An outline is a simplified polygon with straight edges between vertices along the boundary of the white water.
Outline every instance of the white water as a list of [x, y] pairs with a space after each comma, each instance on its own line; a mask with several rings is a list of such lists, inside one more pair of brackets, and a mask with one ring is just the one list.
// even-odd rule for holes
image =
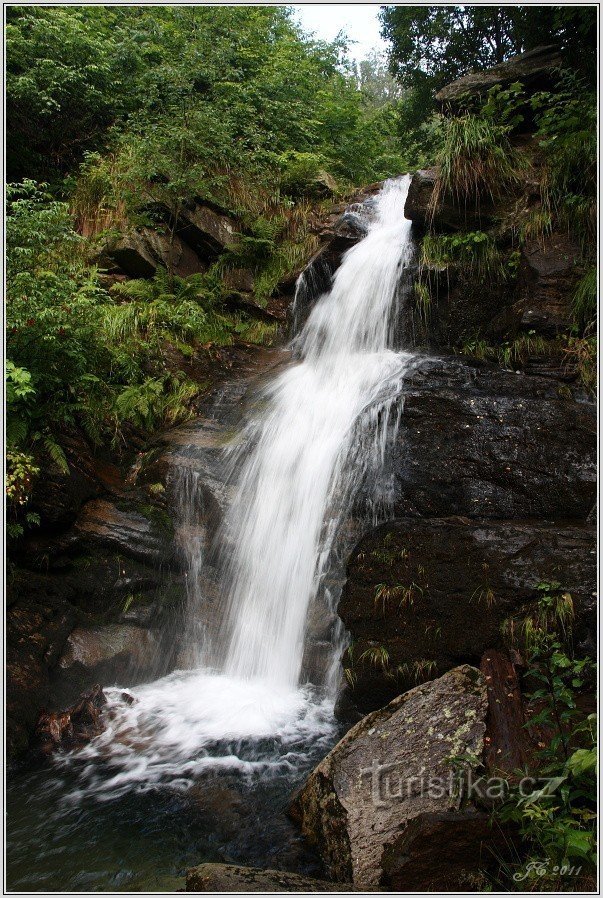
[[[78, 756], [84, 762], [83, 788], [109, 797], [130, 788], [145, 789], [161, 781], [184, 786], [207, 767], [229, 766], [248, 772], [293, 765], [335, 733], [332, 710], [341, 646], [336, 635], [331, 644], [327, 675], [304, 684], [303, 662], [306, 624], [310, 603], [329, 600], [319, 591], [336, 536], [364, 479], [383, 465], [393, 402], [401, 393], [403, 379], [413, 363], [412, 355], [391, 349], [400, 269], [411, 261], [410, 223], [402, 216], [409, 178], [388, 182], [378, 196], [367, 236], [347, 252], [328, 293], [319, 299], [292, 346], [298, 361], [279, 374], [265, 390], [261, 414], [251, 421], [230, 453], [230, 465], [237, 475], [234, 497], [224, 530], [224, 544], [232, 547], [222, 578], [224, 600], [222, 628], [214, 644], [205, 646], [206, 667], [176, 672], [156, 682], [132, 689], [134, 704], [124, 703], [119, 689], [107, 690], [109, 728]], [[325, 617], [334, 610], [324, 606]]]

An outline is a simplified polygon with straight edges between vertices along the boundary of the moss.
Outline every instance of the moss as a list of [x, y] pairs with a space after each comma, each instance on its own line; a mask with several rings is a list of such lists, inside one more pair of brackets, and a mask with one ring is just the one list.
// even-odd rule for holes
[[146, 504], [137, 506], [136, 510], [146, 518], [153, 524], [168, 532], [172, 537], [174, 533], [174, 525], [173, 520], [169, 513], [163, 508], [156, 505]]

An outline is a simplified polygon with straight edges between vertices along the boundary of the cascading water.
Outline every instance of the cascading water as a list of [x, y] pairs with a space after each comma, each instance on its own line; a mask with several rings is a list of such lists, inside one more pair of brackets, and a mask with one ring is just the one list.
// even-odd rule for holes
[[[342, 575], [333, 569], [338, 549], [357, 534], [349, 522], [362, 490], [374, 517], [387, 516], [388, 486], [382, 475], [387, 444], [397, 425], [403, 379], [416, 362], [412, 354], [391, 349], [398, 317], [401, 273], [412, 263], [411, 223], [402, 216], [409, 177], [388, 181], [372, 203], [366, 236], [346, 253], [328, 292], [319, 298], [292, 344], [293, 362], [276, 374], [260, 394], [259, 403], [231, 447], [221, 451], [222, 462], [231, 472], [228, 508], [217, 538], [222, 548], [218, 591], [222, 597], [217, 627], [189, 626], [183, 662], [192, 666], [131, 690], [126, 700], [120, 688], [107, 689], [106, 731], [82, 750], [56, 762], [77, 786], [70, 794], [74, 804], [91, 794], [107, 802], [134, 791], [149, 792], [161, 785], [186, 791], [203, 772], [230, 771], [247, 778], [296, 779], [330, 747], [337, 732], [333, 714], [344, 635], [334, 611]], [[186, 534], [194, 613], [199, 614], [201, 543], [194, 527], [195, 509], [185, 503], [181, 516]], [[310, 616], [328, 625], [310, 652]], [[197, 478], [189, 469], [186, 495], [194, 502]], [[202, 642], [198, 652], [190, 649], [195, 641]]]

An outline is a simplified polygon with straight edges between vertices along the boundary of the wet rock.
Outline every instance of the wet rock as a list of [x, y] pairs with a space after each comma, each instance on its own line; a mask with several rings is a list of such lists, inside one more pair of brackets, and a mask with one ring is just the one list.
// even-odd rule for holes
[[[398, 848], [419, 824], [418, 818], [457, 811], [459, 798], [453, 785], [454, 775], [449, 758], [463, 756], [475, 758], [478, 765], [483, 749], [487, 701], [485, 681], [477, 669], [462, 665], [434, 681], [417, 687], [393, 700], [389, 705], [367, 716], [352, 728], [313, 772], [294, 801], [291, 812], [305, 834], [318, 848], [332, 877], [340, 882], [352, 881], [355, 890], [411, 890], [413, 879], [413, 862], [400, 866]], [[473, 825], [464, 829], [466, 845], [473, 844], [472, 865], [478, 867], [480, 860], [480, 842], [488, 839], [487, 826], [478, 834]], [[440, 840], [431, 840], [423, 846], [421, 867], [429, 866], [426, 855], [430, 857], [432, 871], [439, 866]], [[426, 776], [432, 788], [424, 786]], [[416, 865], [414, 876], [419, 879]]]
[[278, 870], [263, 870], [235, 865], [215, 863], [205, 863], [189, 870], [186, 879], [186, 892], [263, 892], [267, 893], [278, 892], [336, 892], [350, 890], [350, 885], [326, 881]]
[[98, 680], [111, 684], [118, 682], [133, 682], [143, 680], [154, 671], [157, 661], [157, 654], [160, 643], [156, 634], [151, 630], [131, 624], [111, 624], [104, 626], [88, 628], [78, 627], [71, 632], [58, 662], [63, 674], [62, 679], [72, 684], [78, 684], [82, 690]]
[[[349, 699], [364, 712], [374, 709], [414, 682], [442, 672], [463, 661], [478, 665], [485, 649], [503, 646], [502, 622], [528, 608], [538, 597], [538, 583], [556, 581], [573, 596], [575, 612], [575, 640], [578, 645], [595, 631], [596, 609], [596, 561], [594, 528], [578, 523], [549, 524], [532, 520], [523, 521], [471, 520], [464, 518], [409, 518], [390, 523], [366, 535], [357, 546], [348, 565], [348, 578], [337, 610], [353, 640], [353, 652], [344, 662], [352, 672], [353, 687], [349, 691]], [[371, 660], [376, 646], [388, 652], [385, 665]]]
[[82, 747], [105, 729], [101, 718], [103, 708], [107, 701], [100, 685], [96, 685], [73, 706], [61, 712], [45, 712], [39, 718], [34, 735], [34, 746], [37, 753], [47, 756], [58, 750], [71, 750]]
[[125, 510], [105, 500], [98, 499], [87, 503], [81, 512], [75, 525], [75, 535], [83, 541], [108, 548], [152, 565], [157, 566], [170, 561], [174, 556], [173, 533], [170, 519], [158, 510], [150, 507], [146, 516], [135, 510]]
[[555, 84], [557, 72], [563, 63], [563, 57], [556, 45], [545, 45], [511, 58], [505, 62], [486, 70], [465, 75], [440, 90], [436, 95], [436, 100], [446, 108], [464, 107], [469, 99], [484, 98], [489, 89], [495, 85], [505, 86], [515, 82], [520, 81], [528, 94], [543, 90], [550, 90]]
[[543, 377], [522, 375], [498, 369], [478, 368], [454, 359], [426, 359], [410, 378], [403, 396], [403, 417], [390, 468], [395, 485], [395, 513], [397, 517], [462, 515], [467, 517], [569, 519], [585, 520], [595, 501], [596, 466], [595, 445], [595, 404], [561, 395], [556, 382]]
[[373, 210], [373, 196], [382, 185], [374, 185], [363, 193], [352, 198], [349, 204], [339, 204], [327, 218], [322, 220], [318, 231], [321, 247], [298, 276], [294, 285], [296, 289], [295, 304], [291, 311], [291, 315], [296, 331], [300, 328], [317, 299], [330, 289], [333, 276], [340, 264], [344, 253], [353, 246], [366, 235]]

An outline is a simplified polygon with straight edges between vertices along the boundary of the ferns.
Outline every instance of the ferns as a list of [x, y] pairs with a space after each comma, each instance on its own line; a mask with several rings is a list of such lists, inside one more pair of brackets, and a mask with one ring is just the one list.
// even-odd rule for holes
[[200, 387], [191, 381], [183, 381], [167, 376], [147, 379], [143, 383], [128, 386], [116, 396], [114, 406], [115, 415], [118, 423], [129, 422], [142, 429], [150, 430], [159, 425], [171, 425], [181, 422], [192, 415], [190, 403], [199, 393]]
[[64, 451], [54, 437], [49, 434], [45, 434], [42, 439], [45, 450], [49, 457], [62, 474], [69, 475], [69, 465]]

